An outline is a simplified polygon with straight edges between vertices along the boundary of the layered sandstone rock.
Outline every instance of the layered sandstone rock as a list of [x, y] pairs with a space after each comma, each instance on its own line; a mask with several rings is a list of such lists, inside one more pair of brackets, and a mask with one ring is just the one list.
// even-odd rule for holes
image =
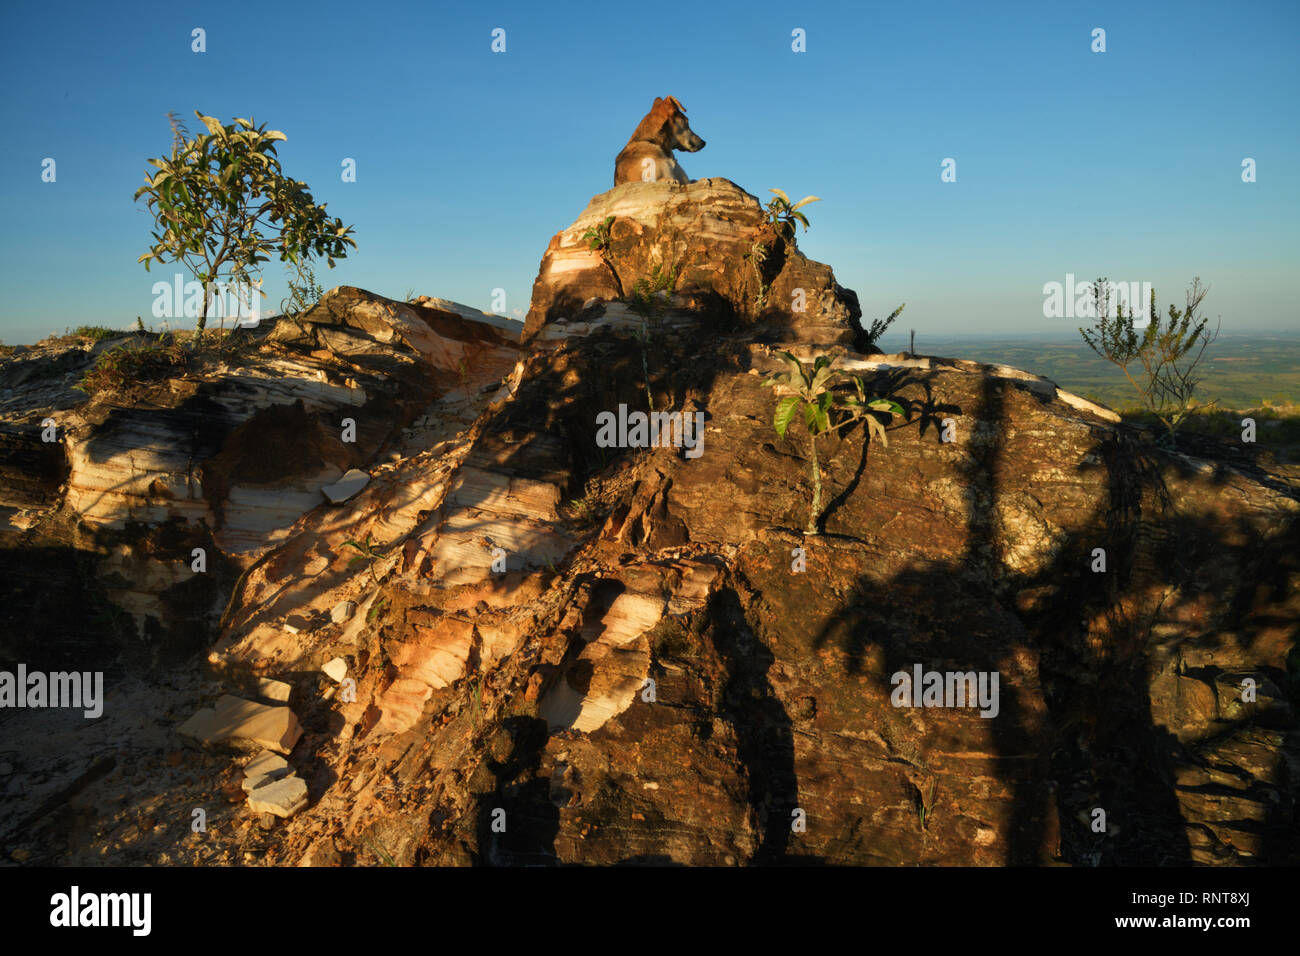
[[[695, 319], [718, 328], [742, 322], [787, 341], [851, 344], [860, 333], [860, 310], [855, 293], [838, 285], [829, 266], [806, 259], [792, 241], [780, 237], [767, 225], [760, 201], [727, 179], [709, 178], [682, 185], [669, 182], [629, 182], [594, 197], [576, 221], [552, 239], [541, 262], [525, 327], [525, 337], [536, 336], [546, 324], [559, 319], [577, 320], [591, 314], [590, 300], [616, 301], [630, 298], [643, 279], [653, 291], [655, 275], [675, 275], [676, 280], [663, 290], [680, 309], [703, 312]], [[584, 234], [611, 218], [609, 247], [604, 254], [592, 250]], [[755, 258], [755, 243], [765, 250]]]
[[[678, 449], [623, 450], [604, 460], [590, 442], [597, 411], [641, 400], [637, 344], [611, 327], [554, 338], [526, 362], [514, 395], [489, 408], [457, 451], [439, 508], [393, 544], [403, 559], [360, 592], [353, 622], [294, 645], [244, 638], [222, 653], [233, 666], [352, 649], [358, 700], [337, 705], [345, 730], [320, 741], [338, 761], [359, 761], [396, 790], [355, 783], [339, 798], [350, 814], [346, 840], [381, 841], [396, 860], [448, 863], [665, 862], [728, 864], [796, 860], [867, 864], [1256, 862], [1295, 858], [1290, 836], [1300, 735], [1284, 692], [1288, 638], [1300, 574], [1288, 552], [1300, 495], [1244, 462], [1225, 468], [1160, 450], [1105, 410], [1018, 369], [940, 358], [834, 353], [834, 361], [907, 409], [891, 426], [889, 446], [865, 445], [859, 430], [822, 448], [828, 507], [822, 537], [801, 534], [809, 493], [805, 451], [796, 434], [778, 441], [771, 428], [772, 393], [759, 382], [780, 365], [769, 347], [710, 337], [710, 360], [688, 335], [650, 368], [656, 402], [673, 392], [708, 412], [704, 455], [689, 459]], [[1000, 696], [994, 717], [970, 707], [895, 707], [893, 675], [923, 670], [998, 675]], [[477, 524], [493, 542], [502, 526], [519, 528], [504, 571], [492, 569], [492, 544], [464, 537]], [[238, 600], [250, 609], [294, 583], [291, 561]], [[556, 536], [552, 563], [538, 570], [529, 527]], [[485, 823], [497, 808], [510, 818], [509, 837], [496, 837]], [[579, 519], [564, 500], [582, 488], [590, 510]], [[425, 791], [439, 796], [412, 812], [400, 795]], [[1241, 675], [1256, 675], [1257, 701], [1242, 702]], [[1263, 570], [1292, 584], [1257, 593]], [[1091, 830], [1094, 809], [1107, 810], [1108, 833]], [[1108, 571], [1092, 571], [1096, 547], [1108, 552]], [[298, 845], [308, 854], [318, 838], [306, 827]]]
[[[94, 574], [108, 583], [107, 598], [131, 616], [137, 633], [186, 635], [228, 599], [230, 576], [285, 539], [298, 519], [332, 499], [337, 506], [369, 482], [377, 454], [399, 442], [404, 430], [438, 406], [443, 431], [466, 427], [518, 361], [519, 323], [393, 301], [352, 287], [338, 287], [307, 313], [242, 332], [234, 347], [221, 354], [209, 353], [183, 374], [89, 397], [72, 387], [110, 342], [91, 348], [40, 348], [5, 367], [3, 376], [24, 386], [0, 407], [0, 475], [18, 474], [0, 494], [0, 537], [96, 554]], [[20, 580], [25, 573], [49, 574], [18, 561], [13, 570]], [[41, 441], [47, 421], [59, 440]]]
[[[854, 353], [852, 296], [790, 249], [770, 281], [773, 312], [748, 316], [744, 253], [760, 226], [757, 202], [723, 180], [684, 186], [632, 183], [605, 194], [547, 251], [523, 350], [490, 321], [339, 289], [297, 323], [284, 319], [237, 363], [141, 396], [70, 406], [68, 492], [38, 481], [9, 513], [36, 513], [22, 555], [47, 575], [40, 536], [104, 549], [84, 584], [86, 596], [191, 587], [175, 569], [196, 541], [233, 565], [218, 587], [176, 605], [220, 639], [192, 650], [187, 669], [205, 657], [228, 691], [289, 681], [299, 723], [243, 735], [247, 746], [292, 751], [302, 775], [264, 781], [248, 806], [292, 814], [259, 844], [236, 826], [211, 826], [209, 841], [255, 862], [479, 864], [1243, 864], [1300, 862], [1295, 823], [1300, 768], [1295, 621], [1300, 620], [1299, 491], [1245, 448], [1206, 441], [1171, 453], [1111, 412], [1027, 371], [942, 357]], [[778, 438], [766, 376], [781, 367], [772, 339], [809, 361], [822, 354], [904, 409], [878, 443], [860, 425], [818, 441], [825, 506], [820, 535], [803, 534], [810, 494], [807, 434], [797, 425]], [[679, 447], [609, 448], [597, 442], [597, 415], [623, 407], [703, 416], [701, 455]], [[997, 706], [897, 697], [898, 677], [917, 672], [997, 680]], [[642, 315], [615, 297], [645, 271], [679, 262], [681, 284], [655, 308], [652, 348], [645, 347]], [[204, 783], [150, 766], [151, 797], [167, 807], [208, 805]], [[230, 695], [192, 736], [225, 741], [232, 717], [283, 718], [283, 713]], [[579, 240], [587, 226], [614, 214], [613, 270]], [[168, 393], [202, 396], [215, 430], [183, 435], [200, 421]], [[320, 491], [350, 467], [369, 479], [329, 504]], [[358, 449], [340, 451], [329, 436], [343, 413], [357, 421]], [[796, 281], [821, 311], [776, 310]], [[80, 637], [41, 623], [55, 650]]]

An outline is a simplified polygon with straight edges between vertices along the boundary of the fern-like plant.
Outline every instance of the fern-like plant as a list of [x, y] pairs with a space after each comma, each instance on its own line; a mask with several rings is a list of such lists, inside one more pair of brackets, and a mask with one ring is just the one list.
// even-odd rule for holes
[[[863, 328], [857, 350], [865, 354], [873, 353], [878, 351], [878, 340], [886, 332], [889, 327], [899, 316], [905, 308], [905, 302], [884, 319], [874, 319], [870, 326]], [[914, 329], [912, 335], [914, 345]]]

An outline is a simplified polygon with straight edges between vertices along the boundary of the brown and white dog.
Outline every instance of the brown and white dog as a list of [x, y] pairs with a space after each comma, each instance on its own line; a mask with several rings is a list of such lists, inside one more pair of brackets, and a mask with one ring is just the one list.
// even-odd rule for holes
[[684, 184], [690, 181], [672, 154], [674, 150], [697, 152], [707, 144], [691, 130], [683, 107], [675, 97], [655, 98], [651, 111], [643, 119], [616, 160], [615, 186], [630, 182], [669, 180]]

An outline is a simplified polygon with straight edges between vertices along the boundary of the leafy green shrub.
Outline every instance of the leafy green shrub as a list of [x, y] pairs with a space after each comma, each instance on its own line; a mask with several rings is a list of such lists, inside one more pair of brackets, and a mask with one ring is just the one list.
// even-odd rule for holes
[[77, 336], [88, 338], [98, 341], [109, 339], [126, 335], [127, 333], [123, 331], [100, 326], [92, 326], [82, 325], [73, 330], [73, 334]]
[[153, 261], [183, 263], [204, 287], [205, 294], [194, 342], [200, 345], [212, 297], [205, 293], [225, 275], [238, 283], [248, 283], [271, 253], [278, 252], [281, 260], [298, 265], [312, 255], [325, 257], [329, 266], [357, 245], [340, 219], [328, 219], [324, 204], [316, 205], [305, 183], [283, 176], [274, 144], [286, 136], [238, 117], [230, 126], [195, 111], [208, 132], [194, 137], [173, 117], [173, 147], [169, 158], [147, 160], [158, 172], [146, 175], [146, 184], [135, 192], [136, 201], [143, 195], [155, 220], [154, 245], [138, 259], [148, 269]]
[[[1208, 290], [1195, 276], [1187, 293], [1183, 311], [1170, 304], [1166, 322], [1158, 313], [1154, 288], [1150, 294], [1150, 323], [1140, 331], [1135, 325], [1132, 306], [1125, 315], [1121, 304], [1117, 302], [1114, 317], [1110, 317], [1110, 288], [1105, 277], [1092, 282], [1094, 325], [1091, 329], [1079, 328], [1081, 335], [1094, 352], [1119, 368], [1140, 396], [1143, 407], [1164, 425], [1169, 446], [1174, 447], [1178, 428], [1197, 405], [1194, 394], [1201, 381], [1198, 370], [1206, 349], [1218, 338], [1219, 326], [1212, 335], [1208, 330], [1208, 320], [1197, 316], [1197, 312]], [[1128, 367], [1136, 362], [1142, 366], [1140, 378], [1131, 374]]]
[[[817, 356], [810, 373], [805, 365], [788, 351], [780, 353], [790, 370], [762, 381], [764, 386], [795, 391], [777, 400], [773, 422], [777, 435], [783, 438], [800, 409], [809, 434], [810, 468], [814, 491], [805, 534], [818, 535], [817, 525], [821, 511], [821, 474], [817, 454], [817, 437], [863, 420], [866, 424], [869, 438], [877, 437], [887, 446], [886, 430], [875, 414], [896, 415], [905, 413], [898, 404], [883, 398], [866, 398], [864, 384], [858, 376], [830, 369], [831, 361], [827, 356]], [[855, 395], [839, 395], [832, 389], [845, 382], [853, 384]]]

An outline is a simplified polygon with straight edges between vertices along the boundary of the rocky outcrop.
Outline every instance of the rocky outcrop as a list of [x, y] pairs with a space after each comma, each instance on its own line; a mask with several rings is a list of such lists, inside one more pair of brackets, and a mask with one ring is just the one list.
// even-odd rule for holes
[[[31, 553], [75, 552], [77, 571], [108, 583], [103, 600], [131, 617], [120, 626], [153, 638], [176, 633], [192, 649], [195, 619], [209, 619], [227, 600], [232, 576], [285, 538], [300, 517], [368, 481], [381, 452], [391, 454], [406, 428], [438, 406], [446, 433], [468, 426], [481, 402], [498, 390], [517, 360], [518, 324], [477, 320], [429, 305], [405, 305], [350, 287], [339, 287], [307, 313], [242, 332], [230, 348], [184, 374], [88, 396], [72, 387], [101, 352], [124, 342], [21, 356], [0, 375], [37, 384], [5, 397], [0, 424], [0, 474], [20, 474], [0, 497], [0, 542], [14, 559], [7, 573], [48, 591], [51, 566], [30, 562]], [[158, 337], [133, 336], [123, 340], [132, 347], [149, 347]], [[18, 658], [26, 651], [19, 633], [7, 648]], [[65, 566], [54, 581], [75, 570]]]
[[[64, 504], [37, 489], [5, 548], [47, 575], [56, 562], [31, 544], [64, 541], [94, 555], [84, 592], [179, 594], [175, 565], [198, 540], [229, 565], [219, 586], [180, 605], [208, 640], [184, 661], [187, 675], [201, 660], [220, 687], [177, 684], [187, 706], [114, 731], [121, 754], [158, 723], [202, 743], [281, 752], [245, 769], [193, 750], [203, 774], [168, 773], [158, 742], [130, 762], [175, 833], [192, 806], [213, 807], [203, 848], [169, 844], [157, 853], [264, 863], [535, 864], [1296, 864], [1300, 576], [1295, 546], [1300, 490], [1239, 447], [1207, 442], [1170, 452], [1110, 411], [1023, 370], [934, 356], [859, 354], [848, 349], [853, 310], [825, 272], [821, 312], [745, 317], [742, 248], [759, 226], [752, 198], [715, 179], [685, 187], [632, 183], [609, 192], [547, 251], [523, 350], [495, 325], [467, 314], [337, 289], [310, 314], [263, 332], [237, 360], [144, 391], [62, 409], [70, 471]], [[818, 441], [825, 505], [819, 535], [803, 534], [811, 491], [806, 433], [773, 431], [775, 339], [807, 361], [823, 354], [904, 409], [873, 442], [860, 424]], [[597, 417], [619, 409], [700, 415], [702, 446], [613, 447], [598, 438]], [[682, 262], [681, 284], [654, 304], [651, 336], [617, 286], [669, 262]], [[64, 862], [98, 859], [107, 841], [155, 847], [153, 818], [86, 827]], [[573, 237], [616, 211], [612, 270]], [[28, 618], [10, 634], [41, 633], [47, 653], [84, 634]], [[809, 282], [816, 277], [791, 248], [771, 282]], [[184, 438], [185, 409], [199, 394], [213, 427]], [[329, 499], [322, 491], [352, 467], [365, 475]], [[357, 423], [355, 450], [335, 436], [344, 413]], [[283, 819], [251, 827], [245, 806]], [[38, 599], [33, 581], [6, 613]]]
[[[546, 324], [557, 319], [581, 320], [592, 313], [593, 300], [610, 302], [632, 298], [640, 281], [646, 293], [663, 292], [676, 307], [687, 310], [716, 330], [740, 324], [790, 342], [852, 343], [861, 332], [858, 297], [837, 283], [829, 267], [803, 257], [793, 239], [781, 238], [766, 220], [760, 201], [727, 179], [711, 178], [684, 185], [668, 182], [629, 182], [594, 197], [576, 221], [552, 239], [540, 265], [525, 326], [525, 337], [535, 336]], [[584, 235], [610, 218], [608, 246], [602, 252], [593, 250]], [[672, 277], [671, 281], [656, 283], [656, 277]]]
[[[263, 621], [272, 594], [303, 604], [294, 559], [249, 577], [236, 600], [252, 616], [231, 618], [232, 636], [214, 658], [225, 669], [302, 669], [339, 652], [348, 658], [358, 694], [327, 709], [343, 730], [306, 736], [304, 753], [354, 768], [341, 829], [292, 829], [288, 845], [314, 859], [317, 844], [383, 847], [396, 861], [433, 863], [660, 862], [733, 864], [786, 861], [899, 864], [1274, 862], [1296, 858], [1292, 826], [1299, 736], [1286, 686], [1300, 573], [1289, 550], [1300, 501], [1294, 489], [1242, 463], [1229, 468], [1160, 450], [1109, 412], [1020, 370], [934, 357], [833, 355], [907, 410], [879, 448], [854, 431], [823, 449], [830, 503], [821, 537], [800, 534], [809, 493], [804, 448], [771, 432], [772, 393], [759, 382], [779, 365], [767, 347], [736, 339], [682, 339], [651, 366], [655, 402], [674, 392], [708, 413], [705, 452], [695, 460], [672, 448], [602, 452], [591, 441], [597, 411], [639, 401], [637, 344], [606, 326], [550, 341], [525, 362], [514, 394], [491, 407], [441, 464], [449, 468], [422, 524], [394, 526], [378, 581], [355, 575], [312, 600], [322, 610], [349, 593], [359, 606], [351, 621], [290, 639]], [[999, 676], [996, 708], [894, 706], [895, 674], [921, 671]], [[387, 509], [381, 498], [357, 506], [375, 519]], [[510, 821], [505, 837], [489, 827], [496, 810]], [[1094, 833], [1094, 810], [1107, 812], [1107, 831]], [[1258, 692], [1243, 700], [1244, 675], [1254, 675]], [[304, 526], [313, 541], [335, 532]], [[430, 794], [414, 808], [401, 795]], [[391, 780], [392, 791], [356, 781]]]

